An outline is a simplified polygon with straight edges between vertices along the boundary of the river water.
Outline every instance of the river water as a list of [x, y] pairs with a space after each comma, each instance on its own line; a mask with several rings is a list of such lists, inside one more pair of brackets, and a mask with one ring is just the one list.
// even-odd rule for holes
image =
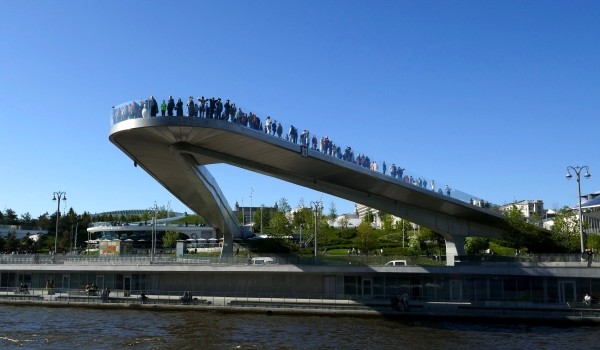
[[251, 314], [245, 313], [221, 313], [205, 311], [169, 311], [68, 308], [33, 306], [12, 306], [0, 304], [0, 349], [243, 349], [462, 349], [594, 349], [600, 347], [600, 328], [577, 325], [566, 327], [540, 326], [516, 324], [488, 324], [424, 321], [412, 322], [373, 318]]

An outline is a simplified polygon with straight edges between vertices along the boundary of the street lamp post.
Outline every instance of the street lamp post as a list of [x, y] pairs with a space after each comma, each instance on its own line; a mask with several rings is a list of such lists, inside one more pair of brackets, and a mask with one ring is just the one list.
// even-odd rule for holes
[[263, 233], [263, 214], [264, 204], [262, 204], [261, 207], [261, 221], [260, 232], [262, 236]]
[[56, 223], [55, 231], [55, 241], [54, 254], [55, 256], [57, 252], [58, 232], [59, 223], [60, 209], [60, 205], [61, 199], [66, 202], [66, 192], [60, 191], [56, 191], [58, 192], [53, 192], [53, 201], [57, 201]]
[[315, 229], [314, 236], [314, 257], [317, 258], [318, 250], [317, 238], [318, 232], [318, 223], [320, 212], [322, 208], [322, 203], [319, 201], [311, 201], [311, 206], [313, 207], [314, 213], [314, 231]]
[[253, 232], [253, 227], [254, 221], [252, 215], [252, 208], [253, 192], [254, 192], [253, 188], [251, 188], [250, 199], [250, 222], [252, 225], [252, 230]]
[[[73, 235], [73, 240], [71, 250], [72, 252], [77, 249], [77, 238], [78, 226], [78, 222], [74, 223], [71, 228], [71, 232]], [[75, 229], [74, 231], [72, 230]]]
[[151, 240], [152, 238], [151, 244], [150, 259], [150, 263], [153, 264], [154, 262], [155, 252], [156, 248], [157, 232], [157, 206], [155, 201], [153, 210], [154, 210], [153, 216], [152, 231], [152, 235]]
[[403, 236], [402, 246], [404, 249], [405, 245], [405, 222], [403, 218], [402, 220], [402, 238]]
[[582, 170], [585, 168], [586, 172], [584, 176], [586, 179], [591, 177], [591, 174], [589, 172], [589, 166], [585, 165], [581, 167], [579, 166], [572, 167], [574, 166], [567, 166], [567, 174], [565, 175], [567, 179], [571, 179], [572, 177], [570, 170], [572, 170], [576, 173], [578, 188], [578, 198], [579, 220], [580, 236], [581, 252], [584, 253], [584, 247], [583, 224], [582, 217], [581, 198], [581, 194], [580, 175]]

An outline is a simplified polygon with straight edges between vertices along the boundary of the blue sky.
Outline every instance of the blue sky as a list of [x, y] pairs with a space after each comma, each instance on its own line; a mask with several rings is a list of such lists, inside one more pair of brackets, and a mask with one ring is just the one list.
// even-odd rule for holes
[[[525, 199], [541, 199], [549, 209], [577, 203], [577, 184], [564, 178], [567, 165], [589, 165], [593, 177], [582, 182], [582, 193], [600, 191], [600, 163], [596, 134], [600, 128], [600, 1], [126, 1], [4, 0], [0, 2], [0, 83], [1, 136], [0, 141], [0, 210], [7, 208], [36, 217], [46, 212], [55, 213], [56, 203], [51, 200], [53, 191], [67, 191], [67, 207], [92, 213], [123, 209], [136, 209], [169, 204], [176, 211], [190, 211], [108, 141], [111, 106], [134, 99], [200, 96], [228, 97], [240, 107], [322, 136], [326, 135], [343, 148], [347, 145], [379, 162], [396, 163], [413, 173], [499, 204]], [[353, 211], [353, 203], [229, 166], [210, 166], [230, 204], [239, 203], [270, 206], [284, 196], [291, 205], [322, 199], [327, 209], [333, 201], [339, 214]]]

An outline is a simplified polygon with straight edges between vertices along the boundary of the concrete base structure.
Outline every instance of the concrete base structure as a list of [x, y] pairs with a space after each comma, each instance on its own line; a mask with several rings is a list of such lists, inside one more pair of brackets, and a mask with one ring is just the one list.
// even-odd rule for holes
[[[434, 314], [464, 317], [495, 317], [494, 315], [526, 317], [582, 317], [600, 319], [600, 313], [596, 306], [583, 304], [583, 296], [587, 293], [600, 300], [600, 279], [596, 268], [587, 268], [585, 263], [539, 264], [490, 264], [486, 266], [430, 267], [416, 266], [396, 267], [374, 266], [336, 266], [288, 265], [255, 266], [239, 264], [183, 265], [114, 265], [82, 264], [59, 264], [0, 265], [0, 299], [12, 302], [62, 302], [91, 304], [104, 303], [98, 296], [90, 296], [85, 293], [85, 285], [93, 283], [101, 290], [108, 287], [111, 291], [109, 303], [141, 305], [139, 297], [143, 292], [150, 297], [146, 304], [166, 307], [183, 304], [181, 297], [184, 291], [189, 291], [195, 299], [185, 306], [197, 307], [240, 308], [258, 310], [289, 309], [328, 310], [334, 313], [344, 312], [360, 314], [391, 314], [408, 312], [423, 315]], [[394, 297], [406, 295], [409, 307], [405, 309], [392, 308], [390, 304]], [[29, 286], [29, 294], [16, 293], [21, 282]], [[52, 281], [55, 288], [47, 289], [48, 281]]]

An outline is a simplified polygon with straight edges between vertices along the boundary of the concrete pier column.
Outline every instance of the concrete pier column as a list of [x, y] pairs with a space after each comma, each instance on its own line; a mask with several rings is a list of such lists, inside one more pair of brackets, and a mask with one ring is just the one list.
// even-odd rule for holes
[[465, 246], [465, 237], [461, 236], [451, 235], [444, 235], [445, 240], [446, 252], [446, 256], [447, 266], [454, 266], [455, 264], [456, 256], [462, 256], [466, 255]]

